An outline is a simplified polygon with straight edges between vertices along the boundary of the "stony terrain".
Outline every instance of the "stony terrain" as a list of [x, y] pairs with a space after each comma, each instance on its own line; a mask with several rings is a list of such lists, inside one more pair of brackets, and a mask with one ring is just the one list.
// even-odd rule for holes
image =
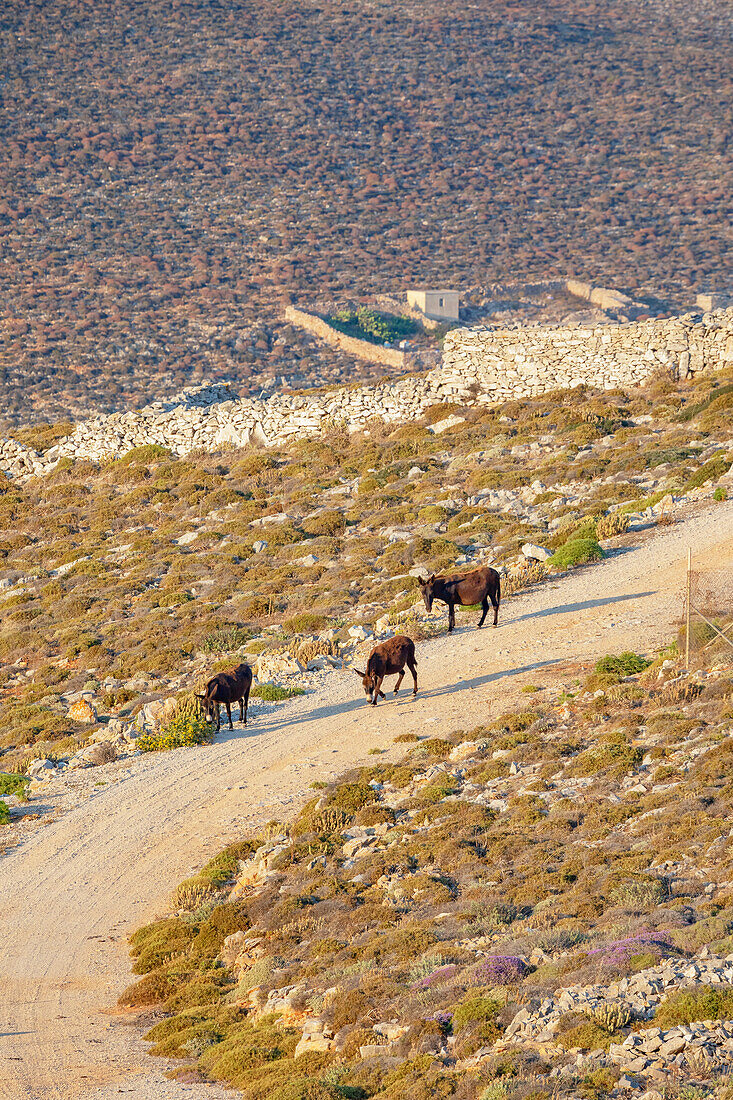
[[[165, 913], [169, 891], [218, 847], [274, 818], [286, 823], [309, 796], [308, 784], [328, 782], [350, 764], [396, 761], [407, 746], [391, 744], [398, 733], [420, 738], [451, 734], [450, 751], [463, 742], [452, 758], [415, 756], [414, 787], [418, 796], [441, 775], [459, 776], [466, 798], [481, 796], [488, 779], [493, 800], [507, 800], [507, 807], [485, 808], [511, 824], [523, 803], [522, 789], [535, 786], [535, 765], [547, 740], [555, 774], [562, 765], [551, 747], [555, 740], [593, 742], [583, 715], [589, 706], [603, 729], [614, 723], [578, 684], [602, 654], [632, 648], [642, 639], [651, 650], [666, 643], [677, 615], [688, 543], [699, 558], [725, 564], [732, 549], [720, 526], [731, 506], [713, 503], [698, 515], [652, 537], [636, 536], [637, 549], [520, 595], [506, 604], [498, 632], [471, 630], [471, 613], [459, 618], [459, 634], [420, 644], [421, 694], [366, 710], [354, 673], [328, 675], [305, 696], [258, 715], [250, 729], [221, 734], [212, 745], [161, 754], [148, 754], [47, 779], [31, 792], [30, 810], [42, 815], [35, 830], [30, 822], [21, 844], [0, 862], [5, 904], [0, 920], [6, 948], [3, 970], [7, 1054], [3, 1086], [12, 1098], [35, 1098], [41, 1086], [52, 1100], [109, 1100], [121, 1090], [136, 1100], [219, 1100], [219, 1089], [165, 1079], [165, 1063], [148, 1058], [129, 1017], [113, 1018], [108, 1009], [128, 981], [125, 937], [137, 923]], [[571, 812], [591, 813], [596, 798], [615, 794], [635, 810], [631, 817], [614, 816], [622, 846], [637, 843], [636, 833], [624, 840], [624, 821], [634, 822], [658, 797], [655, 769], [669, 763], [654, 747], [663, 731], [651, 723], [657, 704], [645, 703], [632, 713], [647, 716], [651, 763], [641, 760], [630, 783], [623, 774], [608, 788], [602, 771], [593, 788], [568, 773], [546, 796]], [[533, 919], [522, 918], [515, 930], [532, 925], [539, 941], [511, 948], [530, 955], [539, 942], [547, 955], [575, 941], [576, 921], [540, 908]], [[539, 736], [503, 733], [506, 717], [490, 733], [469, 734], [477, 723], [489, 726], [513, 707], [545, 712], [557, 725]], [[703, 738], [681, 726], [681, 755], [669, 741], [670, 766], [716, 735], [710, 713], [695, 711], [694, 730], [704, 716], [710, 728]], [[356, 861], [345, 877], [361, 874], [363, 844], [356, 828], [348, 857]], [[497, 775], [468, 776], [472, 752]], [[665, 712], [685, 706], [671, 688], [657, 706]], [[686, 881], [688, 868], [677, 852], [668, 871]], [[489, 919], [469, 932], [470, 939], [491, 933]], [[362, 1045], [395, 1041], [372, 1030]], [[66, 929], [48, 951], [48, 927]], [[284, 1032], [284, 1041], [294, 1046], [303, 1032]], [[662, 686], [672, 675], [669, 665], [653, 683]], [[419, 812], [412, 826], [415, 842], [422, 834]], [[492, 742], [488, 754], [475, 744], [487, 735]], [[557, 984], [551, 975], [544, 984], [548, 996]], [[396, 899], [401, 878], [389, 876]], [[395, 787], [395, 805], [408, 790]], [[493, 941], [476, 947], [492, 954]], [[706, 907], [704, 890], [694, 905]], [[723, 880], [707, 872], [704, 882]], [[649, 787], [647, 796], [630, 788]], [[633, 681], [621, 691], [637, 691]]]
[[[636, 388], [651, 380], [686, 381], [701, 373], [708, 375], [726, 371], [733, 362], [733, 308], [701, 314], [695, 313], [676, 318], [623, 324], [519, 329], [457, 328], [447, 334], [442, 362], [427, 373], [305, 395], [274, 394], [265, 400], [239, 396], [226, 384], [195, 387], [166, 402], [158, 400], [136, 412], [115, 413], [52, 428], [39, 434], [52, 442], [42, 453], [35, 446], [34, 429], [0, 440], [0, 467], [11, 477], [22, 478], [50, 473], [61, 459], [120, 459], [135, 447], [162, 447], [181, 457], [199, 449], [210, 451], [229, 445], [239, 448], [254, 446], [279, 447], [308, 436], [322, 436], [333, 429], [369, 434], [371, 424], [404, 424], [418, 420], [433, 406], [437, 421], [441, 404], [461, 403], [496, 407], [508, 400], [540, 396], [584, 386], [611, 391]], [[431, 429], [436, 433], [464, 424], [466, 419], [447, 412]], [[719, 379], [705, 379], [714, 387]]]
[[205, 3], [62, 4], [57, 0], [9, 0], [0, 14], [3, 57], [0, 230], [3, 284], [1, 390], [5, 418], [18, 423], [29, 400], [49, 419], [144, 405], [154, 387], [164, 398], [204, 379], [232, 377], [255, 396], [265, 379], [324, 382], [353, 375], [353, 362], [286, 331], [279, 317], [291, 299], [401, 291], [417, 281], [456, 285], [469, 305], [481, 305], [487, 285], [510, 277], [544, 279], [576, 273], [679, 308], [727, 270], [730, 247], [731, 38], [729, 0], [562, 1], [548, 8], [531, 0], [505, 0], [459, 8], [442, 0], [406, 4], [398, 12], [368, 2], [215, 6]]
[[[730, 840], [723, 801], [726, 796], [732, 664], [721, 652], [691, 679], [674, 659], [661, 657], [650, 671], [623, 676], [601, 661], [582, 689], [548, 698], [548, 672], [525, 705], [479, 727], [421, 741], [403, 725], [403, 739], [418, 742], [401, 762], [359, 768], [308, 804], [293, 823], [263, 841], [232, 846], [229, 884], [212, 883], [205, 872], [180, 886], [173, 899], [174, 916], [134, 936], [135, 971], [146, 976], [123, 995], [121, 1004], [164, 1007], [149, 1035], [155, 1055], [182, 1059], [181, 1081], [215, 1077], [239, 1086], [245, 1096], [402, 1096], [429, 1097], [440, 1086], [446, 1095], [525, 1097], [537, 1086], [567, 1095], [635, 1095], [693, 1080], [702, 1097], [724, 1087], [733, 1055], [733, 977]], [[217, 944], [221, 983], [205, 997], [197, 968], [205, 940]], [[270, 1060], [240, 1062], [236, 1052], [275, 1039], [281, 1044]], [[702, 784], [707, 798], [704, 819], [691, 817]], [[654, 818], [655, 847], [636, 843]]]

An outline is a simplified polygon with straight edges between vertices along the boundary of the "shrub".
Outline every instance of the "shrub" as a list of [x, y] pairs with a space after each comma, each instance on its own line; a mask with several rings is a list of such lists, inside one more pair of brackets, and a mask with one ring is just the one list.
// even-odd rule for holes
[[578, 756], [569, 767], [569, 771], [577, 775], [588, 776], [604, 772], [610, 772], [612, 776], [622, 776], [641, 761], [643, 753], [640, 747], [631, 744], [623, 731], [612, 731]]
[[630, 521], [629, 515], [615, 511], [599, 518], [596, 525], [596, 536], [598, 540], [605, 539], [622, 534], [627, 531]]
[[560, 1019], [560, 1024], [557, 1034], [557, 1041], [560, 1046], [566, 1049], [578, 1048], [588, 1050], [602, 1049], [607, 1051], [612, 1042], [620, 1042], [623, 1034], [619, 1031], [610, 1031], [596, 1021], [585, 1018], [579, 1013], [569, 1013]]
[[0, 825], [9, 824], [10, 820], [10, 811], [7, 805], [4, 801], [0, 800]]
[[10, 795], [22, 795], [26, 785], [30, 782], [29, 778], [23, 775], [15, 773], [11, 774], [7, 773], [0, 773], [0, 797]]
[[603, 550], [595, 539], [589, 538], [570, 539], [554, 553], [548, 561], [549, 566], [565, 569], [589, 562], [601, 560], [604, 556]]
[[[589, 958], [596, 959], [604, 968], [626, 971], [633, 960], [643, 956], [651, 957], [652, 964], [660, 959], [679, 954], [678, 950], [674, 947], [668, 934], [643, 931], [634, 935], [610, 942], [587, 952]], [[665, 898], [658, 897], [652, 904], [657, 904]], [[647, 885], [642, 882], [633, 885]], [[634, 965], [630, 969], [637, 969]]]
[[214, 726], [198, 716], [175, 717], [158, 731], [140, 734], [135, 745], [143, 752], [169, 750], [182, 747], [188, 747], [212, 742], [214, 734]]
[[690, 989], [679, 990], [673, 993], [660, 1004], [654, 1016], [654, 1025], [663, 1028], [704, 1020], [733, 1019], [733, 990], [729, 987], [720, 988], [708, 985], [701, 985]]
[[527, 973], [527, 967], [523, 960], [516, 956], [490, 956], [476, 965], [471, 972], [472, 981], [478, 985], [485, 985], [500, 986], [513, 984], [519, 981]]
[[303, 522], [303, 531], [307, 534], [313, 536], [336, 536], [342, 534], [345, 529], [346, 523], [343, 513], [337, 510], [328, 510], [310, 517]]
[[717, 502], [723, 502], [727, 501], [728, 497], [727, 489], [719, 485], [714, 491], [713, 495], [713, 499]]
[[615, 888], [611, 893], [612, 899], [618, 904], [630, 909], [639, 910], [645, 910], [653, 908], [665, 899], [667, 892], [663, 884], [658, 881], [632, 881]]
[[342, 333], [373, 343], [390, 343], [416, 332], [419, 327], [415, 321], [408, 317], [392, 315], [361, 307], [356, 310], [343, 309], [327, 318], [329, 325]]
[[316, 633], [324, 629], [328, 624], [328, 616], [313, 612], [302, 612], [283, 621], [282, 626], [283, 630], [288, 634], [311, 633]]
[[[481, 1022], [496, 1023], [497, 1015], [501, 1007], [501, 1003], [497, 998], [485, 995], [476, 990], [470, 990], [462, 1002], [455, 1006], [453, 1010], [453, 1031], [459, 1031], [473, 1022]], [[497, 1037], [501, 1030], [497, 1024]]]
[[652, 664], [652, 660], [630, 651], [627, 651], [619, 655], [606, 655], [597, 661], [595, 667], [596, 678], [592, 678], [594, 683], [586, 685], [589, 689], [594, 686], [604, 686], [620, 682], [621, 679], [627, 676], [637, 675], [644, 671]]
[[234, 651], [245, 645], [252, 636], [251, 632], [235, 626], [212, 631], [205, 636], [201, 646], [204, 653], [222, 654]]
[[345, 783], [338, 786], [328, 798], [328, 807], [339, 809], [349, 814], [354, 814], [375, 800], [375, 793], [370, 784], [364, 780], [351, 783]]
[[133, 966], [133, 973], [141, 975], [152, 971], [189, 947], [195, 936], [195, 930], [186, 924], [178, 917], [171, 917], [142, 927], [130, 937], [131, 955], [136, 960]]
[[254, 686], [251, 690], [251, 697], [260, 699], [270, 702], [278, 702], [305, 694], [305, 689], [298, 687], [283, 687], [279, 685], [270, 683], [262, 683]]
[[727, 472], [730, 467], [730, 459], [723, 456], [718, 456], [708, 461], [693, 475], [688, 480], [683, 487], [683, 492], [700, 487], [708, 481], [717, 479]]

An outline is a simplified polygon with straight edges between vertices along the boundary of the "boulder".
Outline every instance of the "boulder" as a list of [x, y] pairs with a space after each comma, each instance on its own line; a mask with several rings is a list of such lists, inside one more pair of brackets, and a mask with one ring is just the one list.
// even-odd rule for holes
[[85, 699], [80, 699], [71, 706], [68, 712], [69, 719], [76, 722], [91, 724], [97, 722], [97, 714], [95, 709], [91, 703]]
[[433, 424], [428, 426], [428, 431], [434, 434], [440, 434], [460, 424], [465, 422], [466, 418], [452, 414], [446, 418]]
[[75, 754], [75, 758], [82, 761], [90, 766], [98, 766], [113, 762], [117, 757], [116, 750], [110, 741], [103, 741], [99, 742], [95, 742], [85, 747]]
[[255, 673], [259, 681], [269, 681], [273, 676], [301, 674], [304, 670], [304, 666], [288, 652], [278, 654], [263, 654], [259, 656], [255, 664]]
[[522, 553], [526, 559], [536, 561], [543, 562], [547, 560], [552, 556], [552, 552], [536, 544], [528, 543], [523, 544], [521, 549]]
[[267, 541], [263, 540], [256, 540], [253, 544], [252, 549], [254, 554], [258, 554], [262, 552], [267, 549], [268, 545]]
[[365, 641], [373, 637], [373, 634], [371, 630], [361, 625], [354, 625], [348, 629], [348, 634], [350, 638], [356, 641]]
[[481, 742], [477, 741], [472, 741], [468, 742], [463, 742], [453, 748], [449, 754], [449, 759], [454, 762], [459, 762], [467, 759], [477, 754], [481, 748]]
[[27, 773], [31, 778], [38, 779], [42, 779], [47, 778], [54, 774], [56, 769], [54, 762], [47, 758], [34, 760], [27, 769]]

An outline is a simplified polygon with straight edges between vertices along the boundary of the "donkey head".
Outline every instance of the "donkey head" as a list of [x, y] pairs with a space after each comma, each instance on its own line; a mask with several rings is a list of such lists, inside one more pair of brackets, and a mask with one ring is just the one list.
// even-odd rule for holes
[[195, 697], [200, 701], [202, 710], [207, 723], [211, 724], [215, 722], [217, 717], [218, 703], [206, 694], [201, 694], [195, 693]]
[[361, 678], [363, 687], [365, 692], [368, 703], [376, 702], [376, 682], [377, 678], [375, 673], [363, 672], [357, 669], [352, 670]]
[[435, 597], [435, 574], [432, 574], [427, 581], [421, 577], [418, 577], [418, 582], [422, 590], [423, 597], [427, 611], [431, 613], [433, 601]]

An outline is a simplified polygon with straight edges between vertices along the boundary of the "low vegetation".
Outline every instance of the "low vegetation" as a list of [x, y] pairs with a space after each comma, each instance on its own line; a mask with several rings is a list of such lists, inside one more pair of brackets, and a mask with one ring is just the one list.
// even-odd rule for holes
[[[441, 570], [491, 561], [508, 569], [502, 585], [505, 595], [541, 580], [550, 572], [595, 560], [627, 529], [630, 514], [659, 505], [695, 478], [713, 486], [730, 432], [729, 410], [715, 395], [727, 393], [731, 371], [678, 384], [664, 378], [631, 394], [578, 389], [490, 409], [443, 405], [426, 410], [422, 421], [398, 426], [371, 424], [368, 435], [350, 435], [336, 424], [324, 438], [298, 440], [282, 451], [226, 450], [178, 459], [158, 445], [137, 448], [123, 458], [99, 463], [64, 460], [46, 477], [0, 486], [0, 563], [7, 586], [0, 594], [0, 751], [5, 771], [16, 771], [36, 756], [65, 752], [83, 742], [88, 728], [69, 718], [67, 696], [91, 688], [105, 717], [130, 714], [141, 694], [179, 690], [179, 678], [208, 658], [213, 666], [288, 648], [304, 663], [320, 653], [336, 653], [352, 622], [372, 625], [384, 615], [418, 639], [442, 628], [410, 619], [410, 608], [420, 599], [413, 567]], [[455, 410], [466, 419], [449, 443], [428, 428]], [[524, 542], [540, 542], [555, 553], [549, 564], [517, 560]], [[313, 635], [331, 629], [336, 637], [327, 643]], [[261, 685], [262, 699], [279, 690]]]
[[418, 332], [420, 327], [412, 318], [391, 315], [362, 307], [356, 310], [342, 310], [328, 317], [329, 324], [334, 328], [346, 334], [372, 343], [385, 344], [391, 343]]
[[[629, 1006], [609, 1004], [563, 1015], [552, 1053], [519, 1044], [494, 1046], [520, 1007], [534, 1008], [559, 987], [612, 983], [668, 958], [683, 959], [705, 947], [726, 954], [733, 944], [733, 900], [724, 887], [707, 890], [705, 866], [714, 850], [717, 880], [725, 882], [733, 872], [733, 858], [726, 841], [733, 800], [730, 778], [730, 723], [733, 716], [733, 664], [718, 664], [697, 674], [696, 689], [680, 702], [674, 670], [629, 651], [606, 656], [572, 695], [560, 684], [531, 709], [507, 712], [485, 727], [409, 742], [403, 759], [359, 768], [320, 790], [289, 824], [273, 823], [264, 834], [219, 857], [226, 868], [214, 883], [206, 871], [177, 890], [170, 916], [137, 932], [131, 942], [138, 980], [123, 994], [122, 1003], [155, 1011], [150, 1053], [179, 1061], [181, 1078], [225, 1081], [251, 1100], [309, 1100], [314, 1097], [430, 1100], [436, 1096], [475, 1100], [537, 1096], [605, 1098], [615, 1087], [619, 1072], [589, 1055], [621, 1041], [638, 1024]], [[705, 986], [670, 993], [655, 1012], [657, 1026], [733, 1017], [731, 989]], [[300, 1042], [307, 1019], [333, 1039], [312, 1047]], [[576, 1050], [585, 1051], [585, 1065], [576, 1068]]]

